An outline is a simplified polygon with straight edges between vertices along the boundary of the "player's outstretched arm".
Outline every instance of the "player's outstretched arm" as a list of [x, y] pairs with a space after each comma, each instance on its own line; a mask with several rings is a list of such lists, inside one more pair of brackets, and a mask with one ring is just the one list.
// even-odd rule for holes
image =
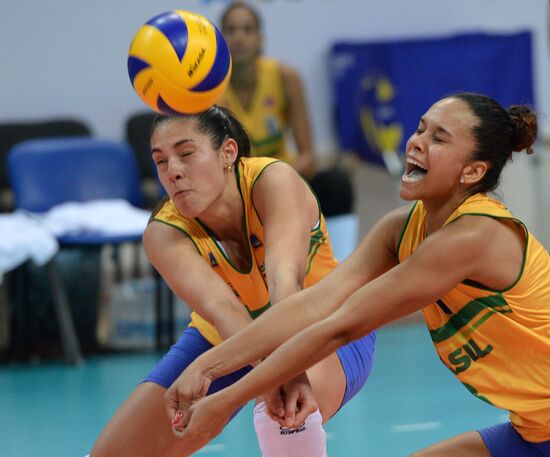
[[[490, 233], [472, 237], [464, 227], [471, 221], [459, 221], [429, 236], [414, 254], [402, 263], [364, 285], [348, 297], [343, 304], [329, 316], [305, 329], [284, 343], [244, 378], [215, 396], [219, 403], [227, 403], [232, 406], [241, 404], [262, 392], [287, 381], [333, 352], [339, 347], [362, 336], [387, 323], [409, 314], [433, 302], [466, 278], [475, 276], [478, 271], [483, 271], [491, 261], [485, 254], [488, 250]], [[452, 268], [448, 259], [453, 259]]]
[[372, 279], [379, 276], [397, 263], [394, 253], [394, 249], [407, 213], [407, 208], [394, 211], [379, 221], [349, 258], [318, 283], [286, 298], [239, 332], [197, 358], [180, 376], [165, 394], [169, 417], [173, 418], [177, 411], [187, 411], [193, 399], [189, 394], [189, 386], [200, 385], [205, 377], [208, 383], [219, 377], [265, 357], [284, 342], [306, 327], [327, 317], [343, 303], [353, 292]]

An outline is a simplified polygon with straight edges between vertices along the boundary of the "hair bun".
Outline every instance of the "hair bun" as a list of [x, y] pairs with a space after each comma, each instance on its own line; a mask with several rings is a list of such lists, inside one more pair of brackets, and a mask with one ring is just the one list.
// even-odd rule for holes
[[538, 127], [537, 122], [537, 117], [535, 113], [530, 107], [523, 105], [514, 105], [508, 108], [508, 113], [512, 122], [513, 127], [512, 138], [512, 150], [518, 152], [525, 150], [529, 154], [533, 153], [532, 146], [536, 140]]

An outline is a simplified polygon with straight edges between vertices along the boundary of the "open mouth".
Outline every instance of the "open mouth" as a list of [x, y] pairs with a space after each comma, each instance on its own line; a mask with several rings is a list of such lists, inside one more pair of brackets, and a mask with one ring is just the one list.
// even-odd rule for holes
[[427, 174], [428, 170], [421, 163], [414, 159], [409, 157], [407, 160], [406, 165], [405, 172], [402, 177], [402, 180], [406, 182], [416, 182], [424, 179]]

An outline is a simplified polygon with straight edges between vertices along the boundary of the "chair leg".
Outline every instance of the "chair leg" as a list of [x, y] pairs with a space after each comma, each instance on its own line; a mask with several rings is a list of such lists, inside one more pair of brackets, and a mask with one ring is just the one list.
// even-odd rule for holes
[[66, 362], [74, 364], [78, 364], [82, 362], [82, 357], [79, 342], [76, 333], [72, 316], [67, 297], [55, 259], [52, 259], [46, 266], [48, 272], [54, 298], [54, 303], [60, 330], [64, 355]]
[[156, 350], [159, 351], [163, 348], [163, 339], [162, 308], [162, 291], [163, 281], [160, 275], [157, 270], [153, 267], [153, 273], [155, 281], [155, 309], [156, 337]]
[[29, 295], [30, 281], [27, 262], [11, 272], [15, 296], [14, 298], [15, 302], [19, 308], [18, 319], [14, 322], [15, 326], [13, 334], [13, 355], [17, 358], [22, 356], [26, 357], [30, 355], [33, 345], [31, 341], [32, 331], [30, 323], [33, 318], [30, 304]]
[[168, 334], [168, 348], [174, 344], [174, 339], [175, 317], [175, 300], [174, 293], [167, 286], [168, 302], [168, 324], [167, 322], [168, 330], [167, 328]]

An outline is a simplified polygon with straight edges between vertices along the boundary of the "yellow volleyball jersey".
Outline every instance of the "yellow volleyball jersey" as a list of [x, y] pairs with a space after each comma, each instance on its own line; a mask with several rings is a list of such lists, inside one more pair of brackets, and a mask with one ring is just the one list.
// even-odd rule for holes
[[[465, 215], [483, 216], [512, 219], [524, 228], [527, 241], [521, 273], [515, 283], [505, 290], [495, 290], [469, 280], [465, 280], [422, 311], [433, 342], [442, 361], [472, 394], [495, 406], [509, 411], [512, 424], [526, 441], [539, 442], [550, 439], [550, 257], [547, 251], [519, 220], [515, 219], [505, 206], [484, 194], [474, 194], [450, 215], [445, 225], [450, 223]], [[424, 239], [426, 231], [426, 211], [422, 202], [417, 202], [411, 212], [403, 231], [398, 250], [400, 263], [412, 254]], [[448, 266], [452, 268], [452, 258]]]
[[218, 103], [222, 106], [227, 107], [243, 125], [251, 137], [252, 156], [272, 157], [293, 164], [293, 157], [286, 149], [284, 138], [286, 128], [288, 124], [287, 113], [287, 101], [284, 89], [280, 65], [276, 60], [264, 57], [257, 58], [257, 68], [258, 80], [250, 106], [247, 110], [238, 98], [230, 83]]
[[[214, 270], [232, 289], [235, 294], [247, 309], [254, 319], [270, 306], [270, 302], [265, 273], [264, 228], [252, 203], [252, 192], [254, 184], [265, 168], [277, 160], [267, 158], [241, 158], [236, 169], [236, 176], [244, 207], [245, 226], [248, 240], [248, 255], [251, 256], [250, 269], [246, 271], [239, 271], [227, 257], [223, 248], [211, 230], [197, 218], [187, 219], [180, 215], [173, 203], [169, 199], [152, 219], [170, 225], [182, 231], [192, 240], [198, 252], [211, 266]], [[327, 233], [324, 217], [319, 213], [319, 222], [315, 228], [311, 230], [311, 238], [307, 262], [307, 270], [303, 287], [308, 287], [318, 281], [337, 265]], [[220, 343], [222, 339], [214, 327], [205, 319], [196, 312], [191, 312], [191, 326], [195, 326], [209, 342], [215, 345]]]

